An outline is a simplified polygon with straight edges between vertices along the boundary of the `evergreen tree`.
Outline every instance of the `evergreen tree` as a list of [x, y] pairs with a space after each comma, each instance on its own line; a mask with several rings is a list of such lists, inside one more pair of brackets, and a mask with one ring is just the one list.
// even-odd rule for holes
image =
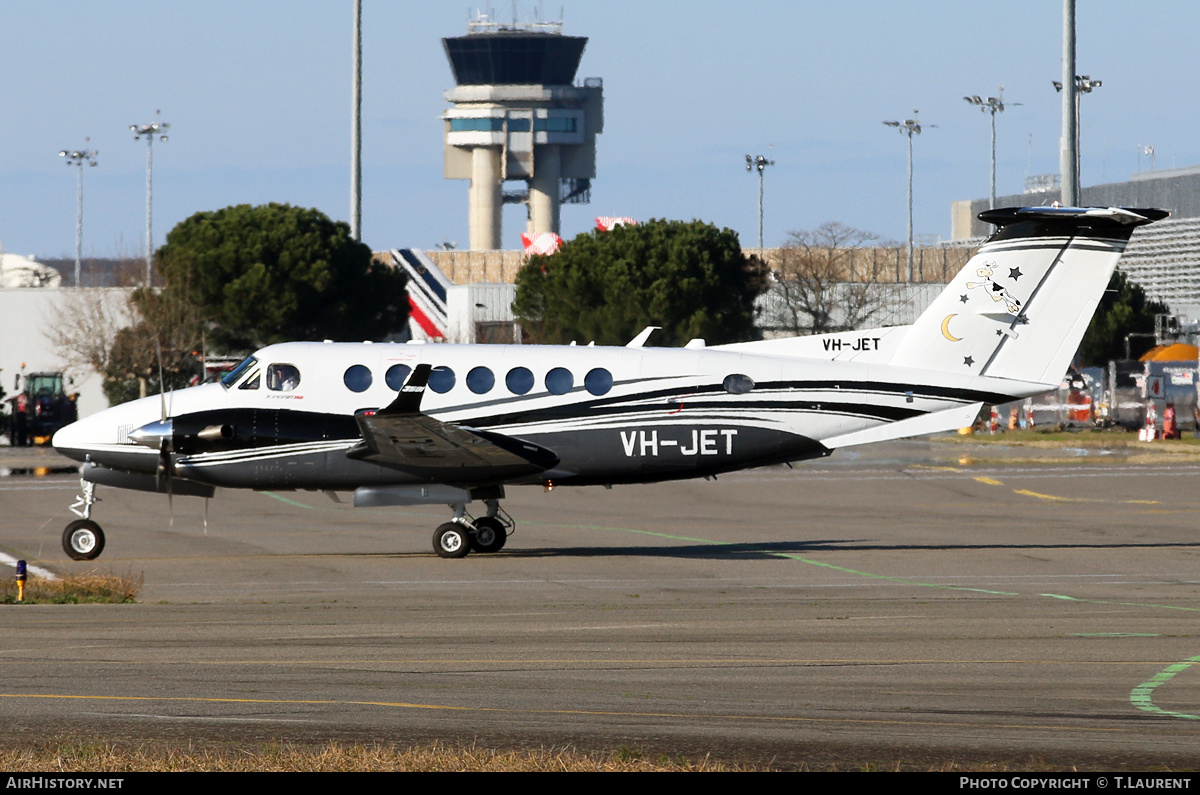
[[158, 252], [158, 269], [167, 287], [179, 300], [197, 306], [211, 343], [231, 351], [246, 351], [268, 344], [290, 340], [380, 340], [404, 327], [408, 310], [404, 273], [372, 260], [370, 248], [350, 237], [348, 224], [333, 221], [319, 211], [275, 203], [260, 206], [238, 205], [211, 212], [200, 212], [181, 222], [168, 234], [166, 244]]
[[555, 255], [533, 255], [518, 275], [514, 312], [529, 341], [544, 343], [593, 342], [603, 345], [624, 345], [647, 325], [663, 327], [653, 339], [660, 346], [678, 346], [694, 338], [704, 338], [710, 345], [754, 338], [754, 300], [765, 287], [765, 270], [758, 259], [744, 256], [735, 232], [698, 221], [686, 222], [655, 219], [639, 225], [623, 225], [606, 232], [587, 232], [564, 244]]
[[1130, 281], [1121, 270], [1115, 270], [1081, 343], [1076, 359], [1083, 366], [1106, 366], [1109, 360], [1125, 359], [1125, 336], [1131, 333], [1150, 334], [1150, 337], [1133, 337], [1130, 341], [1131, 356], [1135, 359], [1154, 345], [1155, 315], [1169, 313], [1168, 307], [1161, 302], [1148, 300], [1142, 287]]

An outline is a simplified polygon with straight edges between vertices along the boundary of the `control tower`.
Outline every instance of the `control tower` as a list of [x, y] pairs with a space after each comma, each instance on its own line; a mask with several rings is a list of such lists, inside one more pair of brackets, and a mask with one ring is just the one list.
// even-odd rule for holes
[[[530, 238], [546, 232], [560, 233], [560, 204], [589, 202], [591, 181], [595, 176], [595, 138], [603, 127], [603, 91], [601, 78], [588, 78], [580, 85], [573, 84], [587, 38], [561, 35], [561, 22], [500, 24], [483, 15], [468, 22], [468, 35], [442, 39], [457, 86], [444, 94], [453, 107], [444, 112], [444, 176], [448, 179], [469, 179], [470, 249], [485, 250], [501, 248], [501, 211], [503, 203], [526, 203]], [[523, 181], [527, 185], [510, 193], [503, 189], [507, 181]]]

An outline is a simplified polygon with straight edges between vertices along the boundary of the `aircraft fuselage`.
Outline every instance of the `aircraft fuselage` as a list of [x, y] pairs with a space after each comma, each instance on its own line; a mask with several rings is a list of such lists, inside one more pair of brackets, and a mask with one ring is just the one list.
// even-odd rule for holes
[[[998, 398], [987, 386], [963, 377], [961, 387], [921, 385], [893, 376], [886, 365], [760, 355], [719, 349], [666, 349], [613, 347], [288, 343], [265, 348], [229, 384], [207, 384], [168, 395], [166, 408], [172, 422], [171, 458], [177, 477], [214, 486], [271, 489], [351, 490], [361, 486], [429, 482], [475, 485], [504, 482], [575, 484], [642, 482], [713, 475], [743, 468], [828, 455], [822, 439], [957, 406]], [[354, 414], [377, 410], [391, 403], [413, 367], [423, 362], [435, 367], [420, 409], [441, 421], [524, 440], [554, 452], [559, 462], [545, 471], [514, 478], [494, 469], [462, 467], [449, 471], [355, 459], [346, 454], [362, 437]], [[160, 455], [151, 447], [131, 441], [128, 434], [162, 417], [162, 400], [156, 396], [115, 407], [78, 423], [54, 441], [66, 455], [116, 469], [154, 473]], [[855, 335], [847, 335], [846, 351], [854, 350]]]

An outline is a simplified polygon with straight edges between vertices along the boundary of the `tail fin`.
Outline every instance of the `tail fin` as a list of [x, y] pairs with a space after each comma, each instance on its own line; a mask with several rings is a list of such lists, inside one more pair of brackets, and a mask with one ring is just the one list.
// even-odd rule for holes
[[910, 328], [891, 359], [893, 364], [1049, 384], [1058, 383], [1075, 353], [1113, 271], [1135, 227], [1168, 216], [1167, 212], [1155, 209], [1033, 207], [987, 210], [978, 216], [999, 228]]

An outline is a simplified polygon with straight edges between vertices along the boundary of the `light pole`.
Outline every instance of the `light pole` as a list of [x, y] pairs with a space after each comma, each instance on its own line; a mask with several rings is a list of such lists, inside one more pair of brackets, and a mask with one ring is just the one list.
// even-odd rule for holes
[[1062, 92], [1062, 130], [1060, 138], [1060, 196], [1062, 204], [1069, 207], [1079, 204], [1077, 192], [1078, 184], [1078, 98], [1074, 79], [1076, 69], [1075, 0], [1063, 0], [1063, 53], [1061, 65], [1062, 80], [1055, 87]]
[[[61, 150], [58, 155], [65, 158], [67, 166], [77, 166], [77, 214], [76, 237], [75, 274], [75, 287], [81, 287], [81, 250], [83, 215], [83, 166], [86, 162], [91, 167], [97, 166], [98, 150]], [[89, 137], [84, 141], [90, 141]]]
[[921, 134], [922, 128], [918, 118], [919, 111], [914, 108], [914, 118], [901, 121], [883, 121], [885, 125], [898, 128], [899, 132], [908, 136], [908, 193], [907, 197], [908, 207], [907, 262], [907, 280], [911, 283], [914, 277], [913, 246], [913, 136]]
[[[994, 209], [996, 202], [996, 114], [1005, 110], [1006, 106], [1003, 99], [1004, 86], [1000, 86], [999, 97], [989, 97], [985, 100], [978, 95], [964, 96], [963, 99], [969, 103], [979, 106], [982, 112], [990, 113], [991, 141], [991, 160], [989, 209]], [[1018, 106], [1023, 103], [1011, 103]]]
[[753, 157], [748, 154], [745, 156], [747, 172], [752, 172], [756, 167], [759, 177], [758, 208], [759, 221], [758, 226], [758, 240], [760, 252], [759, 256], [761, 260], [765, 261], [765, 256], [763, 232], [763, 218], [764, 172], [766, 167], [776, 163], [772, 160], [768, 160], [765, 156], [759, 155]]
[[[1064, 173], [1062, 189], [1063, 204], [1069, 206], [1079, 205], [1082, 201], [1080, 194], [1081, 189], [1080, 168], [1081, 161], [1080, 154], [1080, 126], [1079, 119], [1081, 94], [1091, 93], [1094, 89], [1102, 86], [1102, 80], [1094, 80], [1087, 75], [1076, 75], [1074, 80], [1073, 103], [1074, 137], [1070, 149], [1072, 150], [1069, 165], [1073, 167], [1070, 174], [1071, 184], [1067, 185], [1068, 174]], [[1064, 84], [1060, 81], [1053, 81], [1056, 92], [1062, 92]]]
[[361, 23], [362, 7], [361, 0], [355, 0], [354, 7], [352, 103], [351, 223], [351, 235], [356, 241], [361, 241], [361, 213], [362, 203], [361, 180], [361, 94], [362, 48]]
[[[150, 124], [142, 125], [131, 125], [129, 129], [135, 133], [135, 140], [146, 139], [147, 143], [146, 224], [146, 285], [151, 286], [152, 274], [153, 239], [152, 234], [152, 181], [153, 159], [153, 143], [156, 135], [162, 143], [169, 139], [165, 132], [170, 127], [168, 123], [156, 121]], [[162, 111], [156, 110], [156, 116]]]

